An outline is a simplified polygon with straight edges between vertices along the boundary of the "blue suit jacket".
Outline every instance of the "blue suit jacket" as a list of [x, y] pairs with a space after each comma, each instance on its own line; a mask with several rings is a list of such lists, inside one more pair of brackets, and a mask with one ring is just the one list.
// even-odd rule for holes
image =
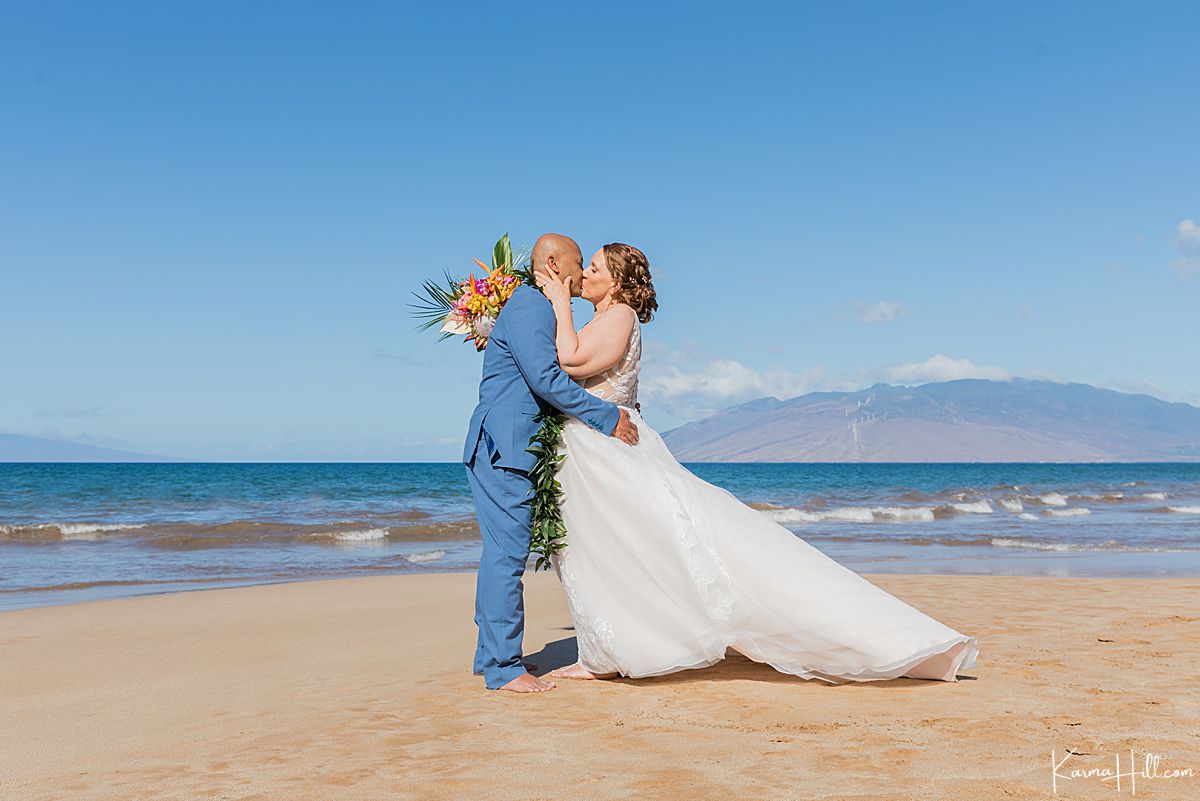
[[536, 457], [526, 450], [537, 429], [534, 418], [540, 411], [555, 408], [607, 434], [615, 429], [620, 413], [616, 405], [588, 393], [562, 370], [558, 362], [555, 340], [556, 322], [551, 303], [536, 289], [523, 284], [516, 289], [499, 314], [485, 349], [478, 404], [471, 417], [462, 460], [469, 465], [474, 457], [485, 429], [499, 454], [497, 466], [529, 471], [536, 464]]

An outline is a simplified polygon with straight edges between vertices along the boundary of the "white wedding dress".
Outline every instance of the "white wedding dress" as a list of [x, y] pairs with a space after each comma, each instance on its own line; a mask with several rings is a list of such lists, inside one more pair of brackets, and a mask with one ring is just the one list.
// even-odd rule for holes
[[835, 683], [905, 677], [954, 681], [959, 670], [975, 666], [977, 641], [940, 623], [849, 570], [726, 491], [704, 481], [678, 463], [659, 436], [634, 409], [641, 352], [641, 328], [636, 322], [624, 357], [612, 370], [584, 381], [585, 389], [628, 409], [641, 434], [639, 444], [633, 447], [569, 418], [562, 437], [566, 456], [558, 476], [564, 492], [562, 507], [567, 545], [551, 560], [565, 590], [577, 638], [580, 665], [588, 671], [641, 678], [708, 666], [723, 659], [729, 647], [785, 673]]

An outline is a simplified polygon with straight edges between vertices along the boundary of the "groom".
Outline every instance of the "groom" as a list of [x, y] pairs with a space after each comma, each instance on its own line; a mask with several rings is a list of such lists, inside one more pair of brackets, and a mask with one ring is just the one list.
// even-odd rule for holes
[[[527, 449], [538, 427], [533, 416], [551, 406], [633, 446], [638, 442], [637, 429], [624, 410], [585, 391], [560, 368], [555, 344], [556, 320], [550, 303], [536, 288], [520, 285], [499, 313], [485, 349], [478, 404], [470, 420], [463, 458], [477, 511], [483, 546], [477, 577], [475, 621], [479, 629], [474, 663], [474, 673], [483, 673], [486, 688], [538, 693], [556, 686], [529, 673], [523, 663], [521, 649], [524, 623], [522, 578], [529, 554], [531, 518], [530, 471], [537, 460]], [[571, 279], [570, 287], [580, 288], [583, 262], [580, 248], [571, 238], [548, 233], [538, 238], [532, 253], [532, 270], [542, 278]]]

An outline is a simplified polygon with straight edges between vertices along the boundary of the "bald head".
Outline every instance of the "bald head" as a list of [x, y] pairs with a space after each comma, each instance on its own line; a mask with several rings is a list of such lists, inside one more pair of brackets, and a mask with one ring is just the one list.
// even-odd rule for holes
[[583, 262], [581, 250], [574, 240], [564, 235], [549, 233], [539, 237], [534, 246], [531, 257], [533, 272], [544, 273], [563, 280], [568, 277], [572, 278], [571, 289], [573, 295], [577, 295], [580, 290]]

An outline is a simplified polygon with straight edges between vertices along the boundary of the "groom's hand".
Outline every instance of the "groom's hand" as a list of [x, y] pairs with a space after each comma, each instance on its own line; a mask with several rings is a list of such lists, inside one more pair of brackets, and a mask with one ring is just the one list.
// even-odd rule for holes
[[628, 412], [624, 408], [619, 409], [620, 415], [618, 422], [611, 435], [614, 437], [622, 440], [631, 446], [637, 445], [639, 440], [638, 428], [630, 419]]

